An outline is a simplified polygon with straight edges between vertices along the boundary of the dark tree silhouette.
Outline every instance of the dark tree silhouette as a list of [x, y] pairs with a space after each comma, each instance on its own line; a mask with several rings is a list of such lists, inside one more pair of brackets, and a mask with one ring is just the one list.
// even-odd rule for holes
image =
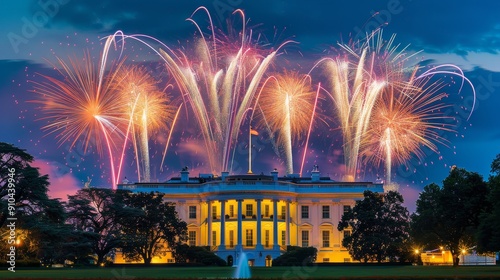
[[404, 250], [409, 237], [409, 214], [407, 208], [402, 206], [403, 198], [398, 192], [391, 191], [386, 194], [380, 194], [369, 191], [365, 191], [363, 200], [357, 201], [355, 206], [343, 215], [341, 220], [338, 225], [338, 230], [341, 231], [347, 229], [351, 229], [351, 234], [342, 240], [342, 245], [347, 248], [352, 257], [356, 260], [367, 262], [376, 260], [378, 263], [388, 258], [391, 262], [408, 255]]

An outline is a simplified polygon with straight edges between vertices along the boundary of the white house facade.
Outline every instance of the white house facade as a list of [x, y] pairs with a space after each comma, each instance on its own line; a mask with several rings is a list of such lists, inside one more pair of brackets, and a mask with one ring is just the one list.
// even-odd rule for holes
[[[230, 175], [224, 171], [220, 177], [202, 173], [197, 177], [190, 177], [187, 168], [181, 172], [181, 176], [162, 183], [123, 183], [118, 185], [119, 189], [129, 190], [133, 192], [158, 192], [164, 194], [164, 200], [174, 203], [180, 218], [188, 224], [188, 245], [209, 246], [213, 252], [230, 264], [237, 263], [240, 252], [245, 252], [250, 264], [256, 266], [270, 266], [273, 260], [286, 251], [287, 245], [308, 247], [313, 246], [318, 249], [317, 262], [352, 262], [351, 256], [341, 244], [344, 235], [351, 234], [349, 230], [338, 232], [337, 226], [344, 212], [354, 205], [356, 200], [362, 199], [364, 190], [383, 193], [383, 184], [367, 182], [336, 182], [327, 177], [322, 177], [316, 168], [308, 178], [292, 175], [279, 178], [277, 170], [268, 175]], [[170, 254], [165, 257], [152, 262], [174, 262]], [[122, 259], [115, 262], [126, 262]]]

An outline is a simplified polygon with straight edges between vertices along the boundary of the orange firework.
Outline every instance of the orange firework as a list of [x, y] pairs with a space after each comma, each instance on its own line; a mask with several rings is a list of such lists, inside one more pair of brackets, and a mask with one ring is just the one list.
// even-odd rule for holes
[[34, 82], [34, 92], [39, 94], [40, 99], [32, 102], [41, 104], [41, 110], [47, 115], [41, 119], [48, 123], [42, 128], [50, 133], [56, 133], [60, 143], [71, 141], [72, 148], [78, 140], [83, 140], [86, 151], [91, 141], [95, 141], [97, 150], [102, 154], [102, 144], [109, 138], [109, 144], [113, 142], [113, 137], [109, 137], [117, 133], [121, 133], [120, 124], [126, 124], [124, 105], [126, 100], [113, 94], [112, 85], [116, 77], [115, 71], [121, 67], [122, 63], [115, 64], [114, 68], [110, 70], [107, 77], [103, 78], [98, 66], [92, 62], [90, 55], [87, 51], [81, 61], [75, 58], [69, 60], [69, 64], [57, 57], [60, 69], [54, 66], [63, 78], [59, 79], [50, 76], [40, 75], [47, 80], [43, 82]]
[[424, 155], [422, 147], [427, 147], [437, 153], [436, 143], [445, 144], [446, 140], [439, 135], [439, 131], [454, 131], [450, 127], [451, 125], [444, 122], [447, 118], [442, 112], [443, 108], [447, 107], [441, 100], [447, 96], [444, 92], [437, 93], [444, 84], [437, 82], [426, 85], [427, 79], [415, 81], [413, 74], [404, 88], [390, 87], [384, 89], [380, 99], [376, 104], [367, 132], [363, 138], [361, 150], [361, 154], [367, 162], [372, 162], [379, 166], [383, 160], [386, 166], [386, 182], [391, 184], [391, 167], [393, 161], [400, 164], [406, 162], [413, 154], [422, 159]]
[[259, 98], [258, 105], [262, 112], [261, 123], [269, 128], [273, 133], [278, 132], [277, 142], [284, 147], [286, 156], [288, 173], [293, 173], [292, 146], [292, 140], [298, 140], [307, 133], [314, 108], [316, 92], [312, 89], [310, 76], [306, 75], [300, 75], [294, 72], [289, 73], [285, 72], [284, 74], [278, 74], [269, 78], [265, 85]]
[[[158, 90], [158, 82], [148, 72], [144, 67], [136, 66], [124, 68], [118, 75], [116, 89], [123, 99], [128, 100], [127, 110], [130, 120], [134, 145], [137, 157], [136, 157], [140, 181], [150, 181], [149, 140], [149, 135], [159, 130], [167, 128], [167, 124], [172, 123], [175, 112], [174, 108], [170, 104], [170, 98], [165, 92]], [[139, 166], [139, 156], [142, 163], [142, 170]]]
[[116, 187], [116, 179], [113, 149], [115, 145], [115, 137], [123, 134], [119, 125], [126, 125], [126, 121], [124, 107], [126, 100], [114, 94], [112, 86], [115, 82], [116, 72], [124, 62], [112, 63], [106, 72], [107, 61], [109, 49], [114, 41], [111, 37], [106, 40], [98, 65], [93, 63], [89, 52], [86, 52], [82, 61], [75, 59], [69, 59], [69, 64], [57, 57], [61, 69], [53, 65], [64, 79], [59, 80], [50, 76], [40, 75], [47, 80], [43, 82], [34, 82], [34, 92], [38, 93], [41, 99], [33, 102], [41, 104], [41, 109], [47, 115], [41, 120], [46, 120], [48, 124], [42, 127], [50, 133], [56, 133], [60, 143], [71, 141], [72, 148], [78, 140], [83, 140], [86, 152], [91, 141], [95, 141], [98, 152], [102, 155], [103, 143], [107, 148], [111, 167], [112, 187]]

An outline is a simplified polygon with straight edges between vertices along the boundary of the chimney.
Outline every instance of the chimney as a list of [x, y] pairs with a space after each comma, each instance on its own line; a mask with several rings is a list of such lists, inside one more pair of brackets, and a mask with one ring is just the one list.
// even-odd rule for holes
[[230, 174], [229, 173], [228, 171], [225, 171], [221, 172], [221, 181], [225, 181], [226, 177]]
[[271, 172], [272, 178], [273, 176], [273, 181], [278, 181], [278, 172], [276, 168]]
[[320, 180], [320, 174], [318, 165], [314, 165], [313, 168], [312, 172], [311, 173], [311, 181], [314, 182], [319, 182]]
[[188, 168], [187, 166], [183, 168], [180, 173], [181, 173], [181, 182], [189, 182], [189, 173]]

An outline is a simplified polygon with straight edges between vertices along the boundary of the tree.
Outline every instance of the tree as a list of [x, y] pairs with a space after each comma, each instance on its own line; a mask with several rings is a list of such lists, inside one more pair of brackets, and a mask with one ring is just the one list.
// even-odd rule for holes
[[17, 236], [16, 246], [23, 253], [17, 258], [31, 261], [44, 255], [48, 255], [52, 258], [57, 255], [66, 255], [61, 246], [65, 246], [68, 233], [65, 223], [65, 213], [62, 203], [57, 199], [50, 199], [47, 193], [49, 185], [48, 176], [40, 174], [38, 168], [34, 168], [30, 164], [33, 160], [32, 156], [25, 151], [10, 144], [0, 142], [0, 210], [0, 236], [8, 236], [4, 233], [8, 228], [4, 224], [9, 216], [15, 216], [17, 219], [15, 223]]
[[485, 210], [480, 217], [480, 224], [477, 233], [477, 246], [479, 252], [493, 252], [500, 251], [500, 153], [491, 164], [491, 173], [489, 177], [488, 184], [490, 188], [490, 192], [488, 196], [488, 200], [490, 208]]
[[180, 220], [173, 204], [163, 201], [163, 195], [156, 193], [125, 193], [125, 206], [135, 209], [135, 213], [131, 213], [126, 217], [122, 217], [121, 221], [122, 229], [125, 234], [124, 238], [124, 242], [122, 250], [126, 258], [132, 260], [138, 260], [142, 259], [147, 266], [151, 261], [154, 256], [162, 256], [166, 254], [167, 246], [172, 250], [183, 241], [187, 240], [187, 225], [184, 221]]
[[459, 168], [455, 168], [450, 171], [449, 176], [444, 180], [442, 188], [435, 184], [431, 184], [425, 187], [416, 203], [417, 207], [416, 212], [412, 217], [412, 233], [414, 240], [422, 246], [431, 248], [446, 247], [451, 253], [453, 257], [453, 265], [457, 266], [459, 261], [459, 257], [462, 248], [468, 248], [474, 245], [474, 233], [478, 227], [480, 214], [485, 206], [485, 203], [488, 192], [488, 187], [479, 174]]
[[394, 261], [406, 255], [403, 250], [409, 237], [409, 214], [406, 208], [402, 204], [404, 201], [402, 196], [398, 192], [390, 191], [386, 194], [379, 194], [367, 190], [364, 193], [364, 199], [356, 202], [355, 206], [344, 214], [337, 227], [339, 231], [347, 229], [351, 229], [351, 234], [342, 240], [342, 245], [347, 248], [353, 259], [366, 262], [375, 260], [379, 263], [388, 258], [390, 261]]
[[68, 196], [67, 210], [68, 212], [68, 222], [72, 225], [74, 230], [80, 233], [82, 240], [90, 243], [92, 251], [97, 257], [96, 263], [98, 266], [105, 261], [106, 256], [115, 249], [122, 245], [123, 235], [119, 221], [123, 217], [128, 216], [132, 210], [125, 208], [122, 199], [124, 196], [110, 189], [96, 188], [85, 188], [80, 190], [74, 196]]
[[[0, 213], [0, 224], [3, 228], [8, 215], [8, 197], [14, 198], [16, 212], [34, 213], [43, 209], [46, 203], [50, 203], [47, 193], [49, 184], [47, 175], [40, 175], [38, 169], [29, 165], [33, 161], [33, 157], [24, 150], [7, 143], [0, 142], [0, 207], [2, 211]], [[12, 187], [8, 188], [10, 182]], [[8, 190], [13, 188], [13, 192]]]

